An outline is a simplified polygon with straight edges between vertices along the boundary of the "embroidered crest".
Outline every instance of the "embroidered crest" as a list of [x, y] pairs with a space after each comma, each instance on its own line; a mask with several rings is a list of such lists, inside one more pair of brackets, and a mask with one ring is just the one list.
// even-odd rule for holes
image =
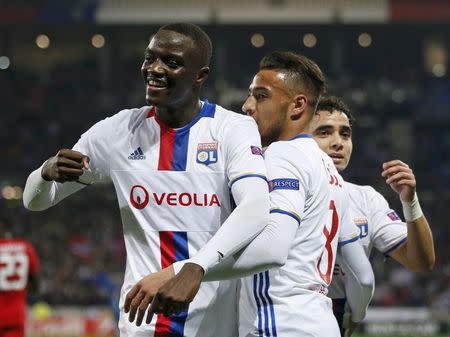
[[199, 143], [197, 149], [197, 163], [208, 165], [214, 163], [216, 163], [218, 159], [218, 143], [216, 142], [214, 143]]

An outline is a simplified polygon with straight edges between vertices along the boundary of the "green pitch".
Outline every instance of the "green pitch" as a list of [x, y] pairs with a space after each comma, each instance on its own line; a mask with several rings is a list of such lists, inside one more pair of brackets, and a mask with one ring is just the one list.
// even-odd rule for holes
[[[357, 334], [353, 334], [352, 337], [417, 337], [417, 335], [375, 335]], [[434, 335], [432, 336], [427, 336], [430, 337], [449, 337], [449, 335]]]

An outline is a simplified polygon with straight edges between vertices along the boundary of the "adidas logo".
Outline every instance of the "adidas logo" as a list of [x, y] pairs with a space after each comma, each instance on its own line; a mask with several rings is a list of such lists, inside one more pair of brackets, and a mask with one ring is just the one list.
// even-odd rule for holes
[[128, 159], [133, 160], [144, 160], [146, 157], [143, 152], [141, 148], [139, 146], [135, 151], [128, 156]]

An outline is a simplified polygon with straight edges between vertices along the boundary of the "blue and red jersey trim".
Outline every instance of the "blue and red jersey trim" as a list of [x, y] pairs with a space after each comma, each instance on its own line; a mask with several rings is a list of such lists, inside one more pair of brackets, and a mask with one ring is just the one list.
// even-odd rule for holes
[[[159, 231], [161, 259], [161, 267], [165, 268], [178, 261], [184, 260], [189, 258], [189, 254], [187, 232]], [[182, 313], [168, 317], [158, 313], [155, 329], [154, 337], [184, 337], [184, 328], [187, 316], [187, 312], [182, 312]]]
[[159, 124], [161, 132], [160, 137], [160, 148], [159, 155], [158, 170], [181, 171], [185, 171], [186, 169], [190, 130], [201, 118], [214, 118], [216, 109], [216, 104], [211, 104], [207, 101], [204, 101], [203, 107], [195, 118], [188, 124], [182, 128], [174, 129], [167, 126], [159, 119], [156, 113], [156, 109], [152, 108], [148, 113], [147, 118], [154, 117], [157, 123]]

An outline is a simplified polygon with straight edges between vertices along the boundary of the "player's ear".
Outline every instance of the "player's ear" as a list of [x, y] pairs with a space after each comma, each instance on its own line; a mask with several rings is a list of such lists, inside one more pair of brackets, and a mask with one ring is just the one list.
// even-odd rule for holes
[[208, 77], [210, 70], [210, 68], [208, 67], [204, 67], [200, 69], [197, 75], [196, 83], [200, 85], [204, 83]]
[[295, 120], [299, 119], [303, 114], [306, 111], [308, 103], [308, 97], [302, 94], [299, 94], [293, 97], [293, 108], [291, 112], [291, 118]]

